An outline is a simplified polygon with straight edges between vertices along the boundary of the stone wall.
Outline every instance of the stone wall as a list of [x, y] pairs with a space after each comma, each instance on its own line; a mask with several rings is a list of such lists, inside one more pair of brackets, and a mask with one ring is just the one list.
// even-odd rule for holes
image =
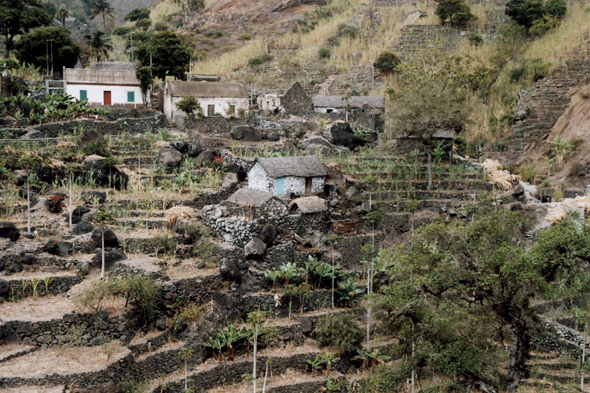
[[109, 317], [107, 311], [100, 311], [99, 313], [65, 314], [62, 319], [57, 319], [46, 321], [31, 322], [23, 321], [8, 321], [0, 326], [0, 344], [7, 343], [14, 343], [37, 346], [43, 348], [59, 346], [70, 343], [76, 343], [80, 345], [98, 345], [109, 340], [118, 339], [124, 343], [129, 342], [134, 335], [137, 329], [129, 314], [123, 314]]
[[[48, 275], [50, 279], [48, 287], [46, 288], [45, 283], [41, 278], [37, 279], [36, 288], [33, 281], [30, 279], [23, 279], [19, 278], [10, 280], [10, 276], [6, 277], [11, 288], [8, 293], [3, 297], [6, 299], [21, 299], [34, 296], [45, 296], [51, 294], [55, 295], [68, 292], [70, 288], [82, 281], [82, 276], [56, 276], [52, 277]], [[29, 282], [23, 293], [22, 284], [22, 280]]]
[[207, 118], [195, 119], [185, 119], [184, 124], [184, 128], [188, 130], [193, 130], [204, 134], [225, 135], [225, 136], [229, 135], [232, 128], [236, 126], [248, 126], [248, 121], [236, 119], [229, 120], [222, 117], [205, 117]]
[[159, 112], [152, 112], [152, 116], [139, 118], [124, 118], [113, 121], [108, 121], [89, 119], [78, 119], [67, 121], [53, 123], [49, 123], [32, 126], [28, 130], [20, 129], [6, 129], [5, 131], [11, 132], [15, 136], [19, 136], [31, 129], [41, 132], [44, 138], [56, 138], [59, 134], [71, 135], [81, 129], [86, 130], [95, 130], [105, 135], [111, 134], [116, 135], [126, 131], [132, 133], [144, 133], [149, 129], [153, 130], [168, 126], [164, 115]]

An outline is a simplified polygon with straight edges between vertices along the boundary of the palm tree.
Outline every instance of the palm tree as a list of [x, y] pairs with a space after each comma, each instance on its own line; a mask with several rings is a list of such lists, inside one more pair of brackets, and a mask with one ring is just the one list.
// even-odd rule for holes
[[104, 0], [96, 0], [94, 3], [94, 7], [91, 15], [91, 19], [93, 19], [100, 14], [102, 16], [104, 29], [106, 30], [106, 16], [108, 16], [111, 20], [115, 20], [114, 19], [115, 10], [108, 1]]
[[86, 37], [88, 44], [91, 49], [91, 53], [95, 55], [98, 63], [104, 60], [108, 60], [109, 56], [109, 51], [112, 51], [113, 48], [110, 37], [109, 39], [104, 32], [97, 30], [91, 35], [86, 35]]
[[62, 7], [56, 14], [56, 18], [62, 22], [62, 26], [65, 27], [65, 24], [66, 18], [70, 16], [71, 14], [66, 8]]

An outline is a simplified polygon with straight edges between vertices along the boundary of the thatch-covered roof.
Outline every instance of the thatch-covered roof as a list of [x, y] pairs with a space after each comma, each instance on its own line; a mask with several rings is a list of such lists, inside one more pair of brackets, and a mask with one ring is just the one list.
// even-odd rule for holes
[[288, 176], [303, 177], [319, 177], [328, 175], [322, 163], [316, 155], [310, 155], [308, 156], [288, 157], [266, 158], [257, 158], [255, 162], [259, 163], [265, 170], [271, 178], [276, 178]]
[[345, 108], [348, 104], [352, 108], [360, 108], [366, 105], [375, 108], [383, 108], [384, 104], [384, 96], [354, 96], [346, 100], [341, 96], [327, 96], [319, 95], [314, 97], [313, 102], [315, 107], [341, 108]]
[[311, 196], [305, 197], [298, 198], [292, 201], [289, 206], [290, 210], [297, 206], [300, 211], [305, 214], [311, 213], [315, 213], [327, 211], [328, 209], [324, 201], [320, 198], [316, 196]]
[[247, 188], [240, 188], [226, 200], [227, 203], [231, 203], [239, 206], [246, 207], [260, 207], [268, 201], [273, 198], [280, 200], [279, 198], [272, 194], [264, 191], [255, 189]]
[[[139, 86], [140, 84], [136, 76], [135, 68], [130, 70], [126, 69], [112, 69], [106, 68], [88, 69], [66, 68], [64, 70], [64, 80], [69, 84], [74, 84], [95, 83], [107, 85], [132, 85]], [[115, 64], [129, 64], [127, 63], [112, 63]], [[108, 63], [99, 63], [102, 64], [110, 64]]]
[[178, 97], [193, 96], [197, 98], [213, 98], [217, 97], [226, 98], [248, 98], [248, 92], [243, 84], [230, 82], [204, 82], [182, 81], [166, 81], [166, 92], [174, 97]]

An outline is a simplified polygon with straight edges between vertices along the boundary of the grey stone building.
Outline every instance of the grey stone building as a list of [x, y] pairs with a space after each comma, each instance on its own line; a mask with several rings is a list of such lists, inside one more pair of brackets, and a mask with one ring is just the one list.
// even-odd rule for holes
[[268, 192], [274, 194], [293, 194], [297, 195], [316, 194], [324, 191], [324, 185], [327, 172], [318, 157], [314, 155], [299, 157], [263, 158], [257, 158], [254, 164], [248, 174], [248, 180], [249, 188]]

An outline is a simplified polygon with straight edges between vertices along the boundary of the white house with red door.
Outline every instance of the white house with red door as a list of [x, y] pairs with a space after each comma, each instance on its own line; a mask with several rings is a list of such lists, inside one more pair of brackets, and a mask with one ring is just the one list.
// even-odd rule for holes
[[89, 105], [118, 105], [139, 106], [144, 105], [143, 96], [141, 92], [140, 83], [136, 76], [136, 63], [128, 63], [105, 62], [93, 64], [89, 69], [64, 68], [64, 92], [80, 100], [88, 100]]

